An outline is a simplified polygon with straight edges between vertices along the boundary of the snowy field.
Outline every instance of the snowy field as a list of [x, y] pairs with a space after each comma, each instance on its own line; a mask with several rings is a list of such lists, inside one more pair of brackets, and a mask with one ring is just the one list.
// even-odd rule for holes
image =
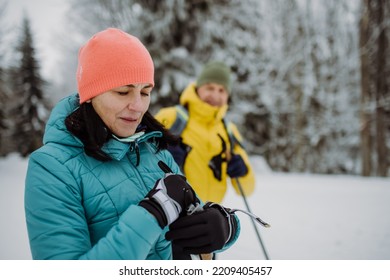
[[[270, 172], [260, 157], [251, 157], [257, 176], [257, 190], [248, 199], [251, 210], [272, 226], [268, 229], [259, 228], [260, 234], [271, 260], [390, 260], [390, 178], [365, 178], [353, 176], [327, 176], [303, 174], [287, 174]], [[0, 223], [2, 227], [0, 233], [0, 260], [31, 260], [28, 243], [23, 208], [24, 183], [27, 161], [13, 154], [0, 161]], [[242, 227], [240, 238], [231, 249], [219, 255], [219, 259], [254, 260], [265, 259], [251, 222], [245, 214], [238, 213]], [[242, 199], [230, 190], [223, 204], [228, 207], [246, 209]]]

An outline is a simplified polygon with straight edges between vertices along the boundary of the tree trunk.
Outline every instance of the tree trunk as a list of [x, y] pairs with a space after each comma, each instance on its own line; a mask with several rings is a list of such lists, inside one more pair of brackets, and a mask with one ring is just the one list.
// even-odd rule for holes
[[372, 167], [371, 156], [371, 135], [370, 131], [371, 121], [371, 115], [369, 109], [370, 100], [369, 77], [369, 56], [368, 52], [369, 10], [369, 0], [363, 0], [362, 17], [360, 23], [360, 43], [359, 41], [360, 49], [361, 71], [361, 109], [360, 113], [361, 127], [360, 131], [361, 145], [361, 154], [362, 158], [361, 175], [364, 176], [370, 176]]
[[387, 156], [388, 152], [386, 142], [387, 137], [386, 136], [387, 132], [386, 128], [385, 99], [388, 90], [386, 65], [387, 55], [386, 26], [384, 21], [385, 17], [385, 0], [376, 0], [375, 11], [376, 26], [379, 30], [379, 35], [376, 41], [376, 57], [377, 67], [375, 68], [377, 72], [375, 76], [376, 92], [375, 90], [376, 100], [376, 141], [377, 163], [376, 175], [386, 177], [388, 168]]

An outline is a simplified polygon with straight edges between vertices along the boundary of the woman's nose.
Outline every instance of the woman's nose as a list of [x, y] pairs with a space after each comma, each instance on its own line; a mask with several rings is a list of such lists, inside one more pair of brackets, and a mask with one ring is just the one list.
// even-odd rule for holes
[[129, 96], [127, 103], [128, 102], [127, 106], [128, 106], [129, 109], [137, 109], [142, 105], [141, 98], [141, 94], [139, 90], [135, 90], [127, 96]]

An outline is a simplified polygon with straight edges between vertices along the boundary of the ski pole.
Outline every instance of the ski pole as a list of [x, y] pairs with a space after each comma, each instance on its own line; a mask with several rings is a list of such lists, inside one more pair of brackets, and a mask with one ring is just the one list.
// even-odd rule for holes
[[[263, 252], [266, 259], [267, 260], [269, 260], [269, 257], [267, 253], [266, 249], [262, 240], [260, 234], [256, 225], [253, 219], [250, 219], [252, 223], [256, 234], [259, 242], [261, 246]], [[248, 212], [252, 214], [253, 214], [250, 208], [245, 195], [241, 184], [238, 178], [235, 178], [237, 185], [242, 196]]]

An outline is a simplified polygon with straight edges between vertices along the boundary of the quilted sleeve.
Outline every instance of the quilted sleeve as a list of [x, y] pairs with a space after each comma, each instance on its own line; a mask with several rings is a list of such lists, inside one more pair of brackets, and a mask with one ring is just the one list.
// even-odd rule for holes
[[[25, 212], [30, 245], [33, 259], [130, 259], [146, 259], [153, 246], [163, 232], [156, 220], [144, 209], [136, 205], [130, 206], [121, 216], [119, 220], [97, 244], [91, 247], [88, 225], [82, 203], [82, 197], [77, 180], [64, 164], [49, 154], [37, 151], [30, 156], [26, 179], [25, 194]], [[172, 256], [164, 256], [168, 259]]]

